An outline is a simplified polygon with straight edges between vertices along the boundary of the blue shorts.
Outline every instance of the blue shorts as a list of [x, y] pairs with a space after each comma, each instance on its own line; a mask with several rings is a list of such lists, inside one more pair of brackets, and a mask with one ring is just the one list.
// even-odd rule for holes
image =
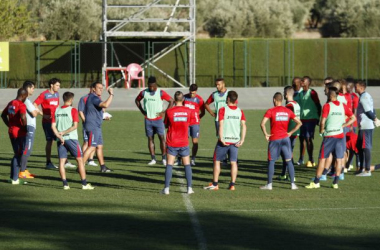
[[157, 134], [161, 136], [165, 135], [165, 127], [163, 121], [163, 119], [155, 120], [151, 120], [145, 119], [145, 129], [146, 135], [147, 137], [151, 137], [155, 135], [153, 134]]
[[27, 126], [27, 134], [25, 140], [25, 146], [23, 150], [23, 155], [25, 155], [30, 156], [31, 154], [34, 142], [35, 132], [35, 128], [32, 126]]
[[102, 130], [99, 128], [95, 128], [97, 129], [92, 129], [91, 131], [87, 131], [86, 129], [86, 134], [88, 138], [88, 146], [97, 147], [99, 145], [103, 145], [103, 143]]
[[23, 152], [24, 146], [25, 148], [25, 143], [26, 137], [19, 137], [15, 138], [10, 138], [10, 139], [12, 146], [13, 151], [15, 156], [21, 156]]
[[200, 126], [201, 125], [192, 125], [190, 126], [189, 127], [189, 137], [195, 138], [199, 138]]
[[367, 129], [363, 130], [359, 130], [357, 142], [356, 146], [358, 150], [363, 149], [372, 149], [372, 143], [373, 133], [373, 129]]
[[308, 138], [312, 138], [313, 140], [314, 136], [315, 128], [317, 124], [317, 121], [305, 121], [301, 123], [303, 124], [302, 125], [300, 131], [300, 136], [303, 137]]
[[285, 159], [291, 159], [292, 157], [292, 152], [291, 143], [289, 137], [286, 137], [286, 138], [270, 141], [268, 145], [268, 159], [269, 161], [273, 160], [276, 161], [279, 157], [281, 153], [283, 154]]
[[346, 139], [342, 138], [324, 137], [321, 146], [319, 157], [319, 159], [325, 159], [329, 157], [331, 153], [332, 153], [335, 158], [339, 159], [343, 159], [344, 157], [344, 153], [346, 149], [346, 145], [345, 140]]
[[52, 141], [57, 139], [51, 127], [53, 125], [50, 123], [42, 123], [44, 132], [45, 134], [46, 141]]
[[167, 146], [167, 154], [174, 156], [186, 157], [190, 155], [190, 151], [189, 146], [183, 147], [173, 147]]
[[60, 141], [57, 141], [57, 143], [58, 155], [59, 159], [66, 159], [67, 157], [67, 152], [70, 152], [73, 157], [78, 158], [83, 157], [83, 153], [79, 144], [78, 140], [74, 140], [70, 139], [71, 140], [65, 140], [64, 144], [62, 145]]
[[218, 140], [214, 153], [214, 161], [223, 161], [226, 157], [226, 153], [227, 155], [228, 153], [230, 162], [237, 162], [238, 156], [238, 147], [237, 147], [233, 144], [225, 146], [219, 141]]
[[88, 138], [86, 130], [83, 125], [83, 140], [84, 142], [88, 142]]

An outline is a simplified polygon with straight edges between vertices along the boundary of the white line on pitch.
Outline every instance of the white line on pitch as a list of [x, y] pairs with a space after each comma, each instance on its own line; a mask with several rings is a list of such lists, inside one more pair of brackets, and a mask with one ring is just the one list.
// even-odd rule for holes
[[190, 199], [190, 195], [186, 194], [187, 188], [185, 184], [184, 177], [183, 173], [173, 168], [175, 174], [181, 176], [178, 179], [181, 185], [182, 196], [193, 227], [198, 243], [199, 249], [202, 250], [207, 250], [207, 243], [205, 238], [199, 221], [195, 210]]

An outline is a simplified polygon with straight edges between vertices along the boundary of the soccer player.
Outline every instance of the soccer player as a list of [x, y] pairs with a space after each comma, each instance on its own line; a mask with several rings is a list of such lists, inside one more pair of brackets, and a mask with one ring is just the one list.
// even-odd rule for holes
[[9, 128], [8, 131], [14, 154], [11, 163], [11, 167], [10, 180], [11, 184], [16, 185], [20, 184], [19, 175], [20, 166], [21, 162], [22, 151], [24, 147], [25, 143], [25, 139], [27, 131], [26, 126], [27, 126], [26, 109], [24, 102], [28, 96], [28, 92], [24, 88], [20, 88], [17, 93], [16, 99], [9, 102], [3, 111], [1, 117], [7, 127]]
[[205, 108], [203, 98], [197, 94], [197, 91], [198, 87], [196, 84], [192, 84], [189, 89], [189, 93], [185, 95], [184, 96], [184, 105], [192, 110], [194, 110], [195, 115], [195, 119], [193, 119], [194, 122], [190, 125], [189, 132], [190, 137], [191, 135], [193, 145], [192, 149], [191, 164], [193, 166], [195, 166], [195, 161], [198, 149], [198, 141], [200, 129], [200, 120], [205, 114]]
[[[171, 108], [174, 102], [172, 98], [164, 91], [158, 88], [156, 78], [152, 75], [148, 80], [148, 88], [147, 88], [139, 93], [135, 100], [136, 105], [145, 118], [145, 129], [146, 135], [148, 139], [148, 145], [149, 151], [151, 155], [151, 160], [147, 165], [152, 165], [156, 164], [155, 147], [154, 138], [154, 134], [158, 135], [160, 141], [160, 145], [162, 156], [162, 164], [166, 166], [166, 156], [165, 133], [165, 129], [163, 121], [163, 117], [165, 113], [163, 110], [163, 99], [169, 103], [167, 109]], [[143, 100], [143, 105], [141, 105], [141, 100]]]
[[234, 191], [235, 189], [235, 185], [238, 169], [237, 161], [238, 157], [238, 149], [243, 145], [246, 134], [246, 119], [242, 110], [237, 107], [238, 95], [235, 91], [229, 91], [227, 94], [227, 106], [219, 108], [218, 119], [219, 124], [218, 139], [214, 153], [213, 182], [203, 189], [212, 190], [218, 190], [219, 188], [218, 181], [220, 173], [220, 162], [225, 159], [226, 154], [228, 154], [230, 158], [231, 168], [231, 180], [229, 186], [229, 190]]
[[28, 96], [24, 103], [26, 107], [27, 111], [26, 115], [27, 121], [27, 129], [26, 140], [21, 159], [21, 169], [19, 174], [19, 178], [34, 178], [35, 176], [31, 174], [27, 168], [27, 163], [32, 151], [34, 140], [36, 128], [36, 116], [39, 114], [43, 115], [42, 112], [40, 114], [37, 109], [30, 100], [29, 97], [32, 96], [35, 88], [35, 84], [30, 81], [25, 81], [23, 84], [23, 88], [28, 92]]
[[[283, 97], [281, 93], [277, 92], [273, 97], [273, 101], [274, 107], [268, 110], [265, 114], [261, 122], [261, 128], [265, 137], [269, 143], [268, 146], [268, 175], [267, 184], [259, 188], [265, 190], [272, 190], [272, 180], [274, 173], [274, 168], [276, 159], [277, 160], [281, 153], [283, 153], [287, 166], [290, 178], [291, 185], [291, 189], [294, 190], [298, 189], [294, 182], [294, 166], [292, 162], [292, 156], [291, 143], [289, 137], [293, 134], [300, 128], [302, 124], [301, 122], [292, 111], [287, 108], [282, 106]], [[289, 123], [292, 119], [296, 124], [294, 128], [288, 132]], [[265, 125], [269, 120], [270, 122], [271, 130], [270, 134], [267, 133]]]
[[[300, 114], [301, 110], [299, 104], [295, 101], [293, 99], [294, 93], [294, 89], [290, 86], [288, 86], [284, 88], [284, 95], [286, 103], [285, 107], [292, 111], [299, 120], [300, 118]], [[285, 157], [285, 153], [281, 152], [281, 155], [283, 163], [282, 172], [280, 176], [279, 177], [280, 180], [286, 180], [287, 178], [286, 174], [287, 164]], [[295, 145], [296, 139], [299, 135], [300, 132], [299, 129], [289, 137], [291, 146], [292, 160], [293, 165], [294, 167], [293, 154], [293, 150]], [[288, 132], [292, 131], [294, 127], [298, 126], [297, 125], [293, 120], [290, 120], [288, 128]]]
[[192, 186], [192, 171], [190, 163], [190, 154], [188, 136], [189, 131], [189, 127], [192, 123], [192, 121], [195, 117], [194, 111], [183, 105], [184, 100], [184, 96], [181, 91], [177, 91], [174, 96], [175, 106], [166, 110], [165, 123], [166, 128], [168, 129], [166, 137], [167, 149], [167, 164], [165, 174], [165, 186], [161, 193], [162, 194], [169, 195], [169, 189], [170, 183], [172, 176], [172, 170], [175, 159], [178, 154], [182, 158], [185, 170], [185, 175], [187, 182], [187, 194], [191, 194], [194, 193]]
[[[51, 151], [53, 142], [56, 138], [52, 130], [51, 125], [52, 117], [54, 116], [55, 110], [59, 105], [59, 95], [58, 91], [60, 87], [60, 80], [56, 78], [49, 79], [49, 89], [41, 93], [38, 97], [34, 102], [35, 107], [41, 112], [37, 107], [41, 104], [43, 116], [42, 123], [45, 135], [46, 141], [46, 145], [45, 149], [46, 155], [46, 169], [57, 169], [58, 167], [54, 165], [51, 161]], [[68, 162], [64, 165], [67, 167], [76, 167]]]
[[[359, 98], [358, 94], [355, 93], [355, 87], [354, 80], [352, 79], [347, 79], [347, 92], [351, 95], [352, 103], [352, 110], [355, 116], [357, 116], [357, 110], [359, 103]], [[358, 126], [357, 121], [355, 121], [353, 125], [353, 129], [356, 133], [356, 129]]]
[[360, 169], [359, 173], [355, 176], [366, 177], [371, 176], [371, 172], [370, 168], [371, 164], [371, 155], [372, 143], [373, 131], [375, 127], [374, 123], [378, 121], [374, 109], [373, 104], [373, 100], [370, 94], [366, 90], [366, 83], [363, 81], [359, 81], [355, 83], [355, 91], [360, 95], [359, 103], [357, 111], [357, 117], [359, 128], [358, 138], [357, 143], [357, 147], [359, 151]]
[[[90, 93], [80, 98], [80, 100], [78, 104], [78, 109], [79, 115], [82, 121], [83, 133], [83, 140], [82, 151], [85, 152], [88, 146], [88, 139], [86, 131], [84, 127], [85, 119], [85, 107], [87, 100], [89, 96], [92, 92], [92, 86], [90, 86]], [[93, 157], [94, 159], [95, 150], [90, 156], [88, 161], [87, 164], [91, 166], [99, 166], [94, 162]]]
[[294, 92], [293, 100], [297, 102], [298, 104], [299, 100], [299, 93], [301, 89], [302, 79], [303, 78], [298, 77], [294, 77], [292, 81], [292, 85]]
[[91, 184], [86, 182], [86, 174], [82, 157], [83, 155], [78, 139], [78, 135], [77, 130], [79, 119], [78, 115], [78, 111], [74, 108], [72, 106], [74, 94], [70, 92], [65, 92], [63, 95], [63, 99], [64, 105], [56, 109], [55, 114], [52, 120], [52, 129], [55, 135], [58, 139], [57, 141], [57, 145], [59, 161], [59, 170], [60, 174], [63, 184], [63, 189], [66, 190], [70, 189], [66, 178], [65, 165], [67, 158], [67, 154], [69, 151], [74, 158], [75, 156], [78, 166], [78, 171], [81, 177], [82, 189], [87, 190], [92, 190], [95, 188], [91, 186]]
[[[337, 101], [338, 89], [330, 86], [328, 96], [330, 101], [323, 106], [322, 117], [320, 125], [320, 134], [324, 137], [321, 145], [318, 166], [314, 180], [305, 188], [312, 189], [320, 188], [320, 184], [319, 182], [322, 175], [326, 175], [327, 171], [325, 162], [328, 157], [333, 153], [336, 159], [335, 169], [335, 176], [331, 187], [338, 190], [338, 185], [339, 177], [341, 173], [343, 164], [342, 163], [346, 146], [345, 143], [345, 136], [343, 130], [343, 128], [351, 125], [356, 119], [349, 108], [344, 103]], [[346, 122], [346, 116], [350, 118], [348, 122]]]
[[84, 163], [88, 161], [89, 158], [96, 148], [99, 148], [97, 158], [98, 156], [100, 167], [100, 171], [103, 173], [108, 173], [113, 171], [105, 166], [103, 153], [101, 154], [103, 146], [103, 139], [101, 126], [103, 121], [103, 109], [109, 107], [113, 99], [114, 94], [112, 88], [108, 88], [109, 97], [103, 102], [100, 97], [103, 91], [103, 85], [99, 82], [94, 82], [92, 85], [92, 93], [90, 93], [87, 99], [85, 107], [85, 116], [86, 114], [84, 125], [88, 139], [88, 147], [84, 153], [83, 158]]
[[[228, 104], [226, 104], [228, 91], [225, 85], [225, 82], [223, 78], [219, 78], [215, 80], [215, 84], [217, 91], [214, 92], [210, 95], [205, 104], [205, 109], [209, 112], [212, 117], [215, 117], [215, 124], [216, 134], [218, 137], [219, 129], [219, 121], [218, 116], [220, 108], [224, 107]], [[215, 108], [214, 112], [210, 107], [210, 103], [214, 103]]]
[[301, 87], [303, 88], [299, 95], [299, 104], [301, 108], [301, 117], [302, 125], [300, 133], [300, 158], [298, 162], [300, 166], [303, 162], [303, 158], [302, 153], [304, 149], [304, 140], [306, 143], [306, 148], [308, 153], [309, 159], [305, 167], [311, 167], [315, 166], [313, 155], [313, 151], [314, 147], [313, 143], [315, 128], [319, 120], [321, 112], [321, 106], [320, 101], [318, 95], [316, 91], [310, 88], [311, 82], [311, 78], [306, 75], [303, 79]]

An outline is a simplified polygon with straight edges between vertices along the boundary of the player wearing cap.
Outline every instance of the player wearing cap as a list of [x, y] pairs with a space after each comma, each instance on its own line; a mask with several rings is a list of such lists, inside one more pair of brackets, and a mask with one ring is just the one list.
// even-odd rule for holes
[[[312, 189], [320, 188], [320, 184], [319, 182], [322, 175], [325, 175], [328, 170], [325, 166], [326, 159], [333, 153], [336, 158], [336, 165], [335, 163], [336, 173], [331, 187], [337, 190], [338, 186], [339, 177], [341, 173], [343, 164], [342, 163], [346, 147], [345, 142], [345, 136], [343, 130], [343, 128], [351, 125], [356, 119], [351, 110], [344, 103], [337, 101], [338, 89], [334, 87], [329, 87], [328, 98], [330, 101], [323, 106], [322, 117], [320, 125], [320, 134], [324, 137], [321, 145], [318, 166], [314, 180], [305, 188]], [[346, 116], [350, 118], [346, 123]]]
[[[148, 139], [148, 145], [149, 151], [151, 155], [151, 160], [147, 165], [152, 165], [156, 164], [155, 148], [154, 139], [154, 134], [158, 135], [160, 141], [160, 145], [162, 156], [162, 161], [163, 165], [166, 165], [166, 157], [165, 132], [165, 128], [162, 117], [164, 116], [165, 112], [163, 109], [163, 99], [169, 103], [167, 110], [173, 106], [173, 99], [164, 91], [158, 88], [155, 76], [151, 76], [148, 80], [148, 88], [147, 88], [139, 93], [135, 100], [136, 105], [145, 118], [145, 129], [146, 135]], [[143, 105], [141, 104], [141, 100], [143, 100]]]
[[[265, 190], [272, 190], [272, 181], [274, 173], [275, 162], [279, 157], [281, 153], [283, 153], [286, 163], [290, 178], [291, 186], [292, 191], [299, 188], [294, 184], [294, 166], [292, 162], [292, 156], [291, 143], [289, 137], [292, 135], [301, 127], [302, 123], [301, 122], [292, 111], [287, 108], [282, 106], [283, 97], [281, 93], [277, 92], [273, 97], [273, 103], [274, 107], [268, 110], [265, 114], [261, 123], [261, 128], [265, 137], [269, 143], [268, 146], [268, 175], [267, 184], [259, 188]], [[296, 124], [296, 125], [292, 130], [288, 131], [289, 123], [292, 119]], [[265, 124], [270, 121], [271, 132], [268, 135]]]
[[166, 137], [167, 149], [167, 164], [165, 174], [165, 186], [161, 193], [168, 195], [169, 191], [170, 182], [172, 177], [172, 170], [173, 166], [176, 156], [180, 156], [183, 162], [185, 170], [185, 175], [187, 182], [187, 194], [191, 194], [194, 193], [192, 186], [192, 171], [190, 163], [190, 154], [188, 136], [189, 130], [189, 126], [194, 122], [191, 120], [195, 119], [195, 112], [187, 107], [183, 105], [184, 100], [184, 96], [181, 91], [177, 91], [174, 96], [175, 106], [166, 110], [165, 123], [166, 128], [168, 129]]
[[193, 147], [192, 145], [191, 165], [195, 166], [195, 161], [198, 149], [198, 141], [200, 129], [200, 121], [203, 116], [204, 116], [205, 112], [205, 108], [203, 98], [197, 94], [197, 91], [198, 87], [196, 84], [192, 84], [189, 89], [189, 93], [185, 95], [184, 96], [184, 105], [192, 110], [194, 110], [195, 115], [195, 119], [193, 119], [193, 123], [190, 126], [189, 131], [189, 135], [192, 139]]
[[225, 157], [227, 153], [230, 157], [231, 169], [231, 180], [229, 186], [229, 190], [234, 191], [235, 189], [235, 185], [238, 169], [237, 161], [238, 157], [238, 149], [243, 145], [246, 134], [246, 120], [243, 111], [237, 107], [238, 95], [235, 91], [228, 91], [226, 102], [227, 106], [221, 107], [218, 114], [219, 129], [218, 134], [218, 141], [214, 153], [213, 181], [203, 189], [212, 190], [218, 190], [219, 188], [218, 182], [220, 173], [220, 163]]
[[26, 126], [27, 126], [26, 109], [24, 102], [28, 96], [28, 92], [24, 88], [20, 88], [17, 93], [17, 97], [13, 100], [7, 104], [1, 115], [1, 117], [5, 124], [8, 128], [9, 137], [11, 142], [14, 155], [11, 162], [11, 167], [10, 180], [11, 184], [16, 185], [20, 184], [19, 173], [21, 162], [22, 151], [24, 148], [27, 131]]
[[70, 189], [66, 177], [65, 167], [65, 163], [67, 159], [67, 154], [69, 151], [74, 158], [75, 156], [78, 166], [78, 171], [81, 177], [82, 189], [87, 190], [91, 190], [95, 188], [91, 186], [91, 184], [86, 182], [86, 174], [83, 159], [82, 160], [83, 155], [78, 139], [77, 127], [79, 122], [78, 111], [74, 108], [72, 106], [74, 94], [70, 92], [64, 92], [63, 97], [64, 105], [56, 109], [55, 114], [52, 120], [52, 129], [55, 135], [58, 139], [57, 141], [57, 145], [59, 161], [59, 170], [60, 174], [63, 184], [63, 189], [66, 190]]

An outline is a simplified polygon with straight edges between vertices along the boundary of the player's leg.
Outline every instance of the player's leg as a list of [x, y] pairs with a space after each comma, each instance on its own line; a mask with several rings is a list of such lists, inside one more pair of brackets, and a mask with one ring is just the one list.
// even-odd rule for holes
[[154, 141], [154, 131], [152, 121], [146, 119], [144, 120], [145, 130], [146, 136], [148, 140], [148, 149], [151, 156], [151, 160], [148, 164], [148, 165], [152, 165], [156, 164], [155, 148]]
[[192, 148], [191, 165], [195, 165], [196, 156], [198, 151], [198, 141], [200, 129], [200, 126], [198, 125], [192, 125], [194, 126], [190, 126], [189, 130], [191, 138], [192, 138]]
[[281, 153], [283, 154], [289, 174], [289, 178], [291, 183], [291, 189], [294, 190], [298, 189], [294, 182], [295, 182], [295, 173], [294, 166], [292, 160], [292, 154], [291, 147], [292, 149], [290, 138], [285, 138], [282, 140], [281, 147]]
[[[303, 165], [304, 163], [304, 161], [305, 147], [306, 149], [305, 144], [305, 138], [302, 134], [299, 136], [300, 148], [300, 154], [299, 159], [297, 163], [297, 165]], [[301, 131], [303, 131], [302, 127], [301, 126]]]
[[358, 160], [359, 170], [358, 168], [357, 174], [359, 174], [363, 171], [364, 167], [364, 159], [363, 142], [364, 139], [363, 136], [364, 135], [363, 130], [359, 130], [358, 135], [357, 143], [356, 146], [358, 150], [359, 162]]
[[371, 176], [370, 165], [371, 167], [371, 159], [372, 141], [373, 129], [365, 129], [367, 130], [362, 130], [363, 135], [362, 148], [364, 165], [362, 166], [360, 167], [364, 169], [364, 172], [357, 175], [357, 176], [366, 177]]
[[67, 159], [67, 150], [68, 150], [65, 145], [58, 141], [57, 144], [58, 155], [59, 161], [59, 171], [63, 185], [63, 189], [66, 190], [70, 189], [70, 188], [67, 181], [65, 169], [65, 163]]
[[224, 146], [221, 142], [218, 141], [215, 148], [213, 159], [213, 181], [206, 187], [204, 187], [204, 189], [213, 190], [219, 190], [218, 181], [220, 173], [220, 164], [223, 159], [224, 159], [226, 154], [228, 150], [228, 147]]
[[[112, 172], [112, 170], [106, 167], [104, 158], [103, 147], [103, 140], [102, 131], [100, 128], [95, 131], [96, 147], [96, 151], [100, 167], [100, 171], [103, 173], [108, 173]], [[95, 150], [91, 155], [89, 156], [94, 155]]]
[[260, 187], [260, 189], [265, 190], [272, 190], [272, 181], [274, 173], [275, 167], [275, 162], [278, 158], [280, 156], [281, 150], [281, 140], [273, 140], [275, 141], [270, 141], [268, 145], [268, 163], [267, 180], [267, 184], [263, 186]]
[[195, 192], [193, 191], [192, 186], [192, 170], [190, 162], [190, 149], [187, 145], [187, 147], [184, 147], [180, 148], [179, 155], [181, 156], [182, 160], [185, 170], [185, 175], [187, 182], [187, 194], [191, 194]]
[[315, 166], [314, 160], [313, 157], [313, 152], [314, 146], [313, 141], [314, 137], [314, 133], [316, 125], [316, 122], [312, 121], [305, 123], [306, 135], [305, 133], [306, 148], [308, 153], [309, 159], [309, 160], [306, 165], [306, 167], [311, 167]]
[[19, 177], [19, 156], [20, 158], [19, 147], [20, 145], [19, 138], [10, 138], [11, 143], [14, 154], [12, 160], [11, 159], [11, 164], [10, 179], [12, 184], [19, 184], [18, 175]]
[[173, 166], [175, 159], [178, 153], [177, 148], [167, 146], [167, 163], [165, 171], [165, 184], [164, 189], [159, 193], [163, 194], [168, 195], [169, 193], [170, 184], [172, 176]]
[[166, 165], [166, 150], [165, 133], [165, 127], [162, 119], [154, 121], [154, 125], [156, 132], [158, 135], [160, 143], [160, 147], [162, 155], [162, 164], [165, 165]]
[[336, 141], [335, 147], [334, 147], [336, 159], [336, 163], [335, 167], [336, 171], [336, 175], [335, 176], [332, 184], [332, 188], [337, 189], [338, 187], [338, 182], [340, 179], [340, 175], [344, 173], [342, 173], [342, 169], [343, 163], [344, 153], [346, 146], [345, 140], [343, 137], [342, 139], [338, 138], [334, 138], [334, 141]]
[[30, 173], [27, 169], [27, 165], [29, 157], [30, 157], [34, 142], [34, 137], [35, 131], [34, 127], [30, 126], [27, 126], [27, 134], [25, 138], [25, 142], [24, 147], [21, 158], [21, 169], [19, 174], [19, 178], [34, 178], [35, 176]]
[[[83, 137], [82, 152], [85, 152], [88, 146], [88, 137], [85, 129], [83, 126]], [[87, 162], [84, 163], [87, 164], [91, 166], [96, 166], [98, 165], [94, 162], [93, 158], [94, 160], [95, 150], [90, 156]]]
[[43, 123], [43, 128], [45, 135], [46, 143], [45, 147], [46, 161], [46, 169], [57, 169], [58, 167], [54, 165], [51, 161], [51, 153], [53, 141], [56, 139], [55, 135], [52, 130], [51, 125], [51, 123]]
[[95, 150], [97, 146], [96, 136], [93, 131], [86, 131], [86, 132], [88, 139], [88, 146], [86, 150], [84, 151], [83, 156], [83, 161], [85, 164], [88, 160], [90, 156]]
[[286, 174], [287, 166], [287, 165], [284, 154], [283, 153], [282, 151], [280, 155], [281, 156], [282, 162], [282, 170], [280, 176], [278, 176], [278, 180], [286, 180], [287, 178]]
[[235, 189], [235, 185], [237, 177], [238, 171], [238, 166], [237, 162], [238, 158], [238, 147], [237, 147], [234, 145], [230, 145], [229, 148], [229, 152], [231, 168], [231, 178], [229, 186], [229, 190], [234, 191]]

